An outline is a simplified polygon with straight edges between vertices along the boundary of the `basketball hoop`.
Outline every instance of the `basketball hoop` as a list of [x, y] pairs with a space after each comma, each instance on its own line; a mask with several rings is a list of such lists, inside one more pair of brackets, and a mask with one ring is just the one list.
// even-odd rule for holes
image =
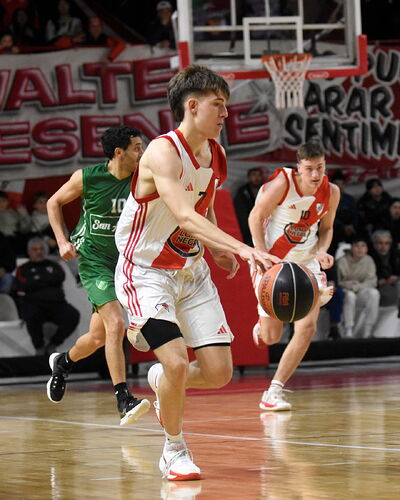
[[306, 73], [312, 58], [311, 54], [301, 54], [295, 53], [293, 54], [277, 54], [265, 55], [261, 58], [275, 85], [275, 104], [277, 109], [294, 108], [304, 108], [304, 101], [303, 88]]

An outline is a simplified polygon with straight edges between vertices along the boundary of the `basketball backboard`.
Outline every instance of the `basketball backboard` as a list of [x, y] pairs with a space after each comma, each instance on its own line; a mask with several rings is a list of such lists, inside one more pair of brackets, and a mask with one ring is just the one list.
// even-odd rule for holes
[[[218, 72], [231, 73], [235, 79], [252, 79], [269, 77], [261, 60], [262, 55], [277, 53], [311, 53], [313, 57], [306, 75], [307, 79], [330, 78], [363, 74], [367, 72], [367, 39], [362, 33], [360, 7], [360, 0], [293, 0], [285, 2], [274, 0], [220, 0], [212, 2], [197, 2], [197, 7], [192, 9], [192, 1], [177, 0], [177, 26], [179, 67], [182, 68], [190, 64], [203, 64]], [[277, 6], [285, 3], [284, 9]]]

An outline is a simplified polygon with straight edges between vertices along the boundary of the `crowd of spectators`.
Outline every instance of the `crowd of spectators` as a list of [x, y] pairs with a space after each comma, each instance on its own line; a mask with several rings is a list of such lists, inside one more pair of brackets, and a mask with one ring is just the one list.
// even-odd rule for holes
[[126, 44], [109, 29], [98, 15], [91, 11], [87, 14], [81, 10], [73, 0], [56, 0], [50, 3], [43, 0], [18, 0], [12, 1], [0, 0], [0, 54], [13, 54], [65, 49], [78, 46], [84, 47], [97, 46], [110, 47], [108, 58], [113, 60], [124, 48]]
[[[330, 254], [336, 256], [336, 262], [333, 268], [326, 272], [329, 283], [335, 287], [333, 299], [324, 307], [329, 310], [330, 322], [329, 338], [334, 340], [344, 337], [350, 338], [355, 336], [372, 337], [378, 315], [379, 307], [397, 307], [400, 318], [400, 199], [385, 191], [380, 178], [369, 178], [365, 184], [365, 192], [357, 199], [346, 191], [347, 181], [346, 174], [339, 168], [330, 173], [330, 181], [338, 185], [341, 196], [334, 223], [333, 239], [329, 250]], [[246, 220], [253, 206], [258, 190], [264, 181], [261, 167], [248, 170], [248, 181], [239, 188], [234, 197], [234, 205], [243, 240], [251, 245], [251, 238]]]

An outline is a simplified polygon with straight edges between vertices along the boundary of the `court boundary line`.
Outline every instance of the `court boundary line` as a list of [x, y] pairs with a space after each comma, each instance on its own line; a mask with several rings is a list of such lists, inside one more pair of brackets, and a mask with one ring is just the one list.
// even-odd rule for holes
[[[262, 441], [285, 444], [299, 445], [304, 446], [327, 447], [353, 449], [381, 451], [389, 451], [400, 452], [400, 448], [391, 448], [353, 445], [346, 445], [323, 443], [316, 443], [301, 441], [284, 440], [262, 437], [263, 438], [252, 437], [214, 434], [190, 432], [185, 432], [185, 436], [195, 436], [211, 438], [238, 440], [241, 441]], [[131, 428], [105, 424], [99, 424], [88, 422], [82, 422], [70, 421], [32, 417], [2, 416], [0, 415], [1, 420], [11, 419], [12, 420], [31, 421], [57, 423], [59, 424], [63, 423], [69, 425], [79, 425], [91, 427], [115, 428], [121, 430], [132, 430], [156, 433], [163, 433], [163, 431], [159, 429], [140, 428], [134, 427]], [[0, 455], [8, 455], [11, 453], [3, 454], [0, 453]]]

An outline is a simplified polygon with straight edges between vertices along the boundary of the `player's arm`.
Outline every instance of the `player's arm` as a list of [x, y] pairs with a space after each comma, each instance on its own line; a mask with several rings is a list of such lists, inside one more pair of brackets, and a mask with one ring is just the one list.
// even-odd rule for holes
[[257, 201], [249, 215], [249, 219], [248, 222], [253, 241], [255, 247], [263, 251], [267, 251], [265, 244], [265, 233], [264, 228], [265, 220], [270, 216], [281, 200], [287, 188], [287, 181], [284, 173], [282, 171], [277, 177], [261, 188], [263, 190], [261, 195], [259, 195]]
[[340, 198], [340, 189], [334, 184], [330, 184], [330, 201], [329, 210], [321, 220], [319, 225], [318, 236], [318, 248], [316, 256], [322, 268], [325, 269], [332, 267], [334, 260], [333, 256], [329, 255], [327, 252], [332, 240], [333, 234], [333, 226], [337, 208]]
[[[230, 273], [225, 277], [228, 279], [232, 279], [236, 274], [239, 268], [239, 264], [234, 254], [230, 252], [223, 251], [208, 247], [208, 249], [216, 264], [223, 269], [228, 271]], [[217, 226], [217, 221], [215, 212], [214, 208], [215, 192], [213, 198], [208, 209], [206, 217], [211, 223]]]
[[151, 142], [141, 160], [142, 177], [146, 183], [147, 170], [151, 172], [151, 176], [158, 194], [176, 219], [179, 226], [208, 247], [218, 250], [238, 254], [242, 259], [250, 261], [255, 265], [256, 260], [266, 268], [270, 268], [269, 255], [253, 249], [224, 232], [206, 218], [197, 213], [191, 205], [189, 197], [179, 180], [182, 169], [182, 165], [175, 149], [168, 141], [162, 139]]
[[77, 257], [77, 252], [74, 246], [67, 238], [64, 231], [65, 225], [62, 209], [63, 206], [81, 196], [83, 189], [83, 181], [82, 170], [77, 170], [71, 177], [47, 202], [47, 208], [49, 221], [53, 231], [60, 251], [60, 255], [65, 261]]

